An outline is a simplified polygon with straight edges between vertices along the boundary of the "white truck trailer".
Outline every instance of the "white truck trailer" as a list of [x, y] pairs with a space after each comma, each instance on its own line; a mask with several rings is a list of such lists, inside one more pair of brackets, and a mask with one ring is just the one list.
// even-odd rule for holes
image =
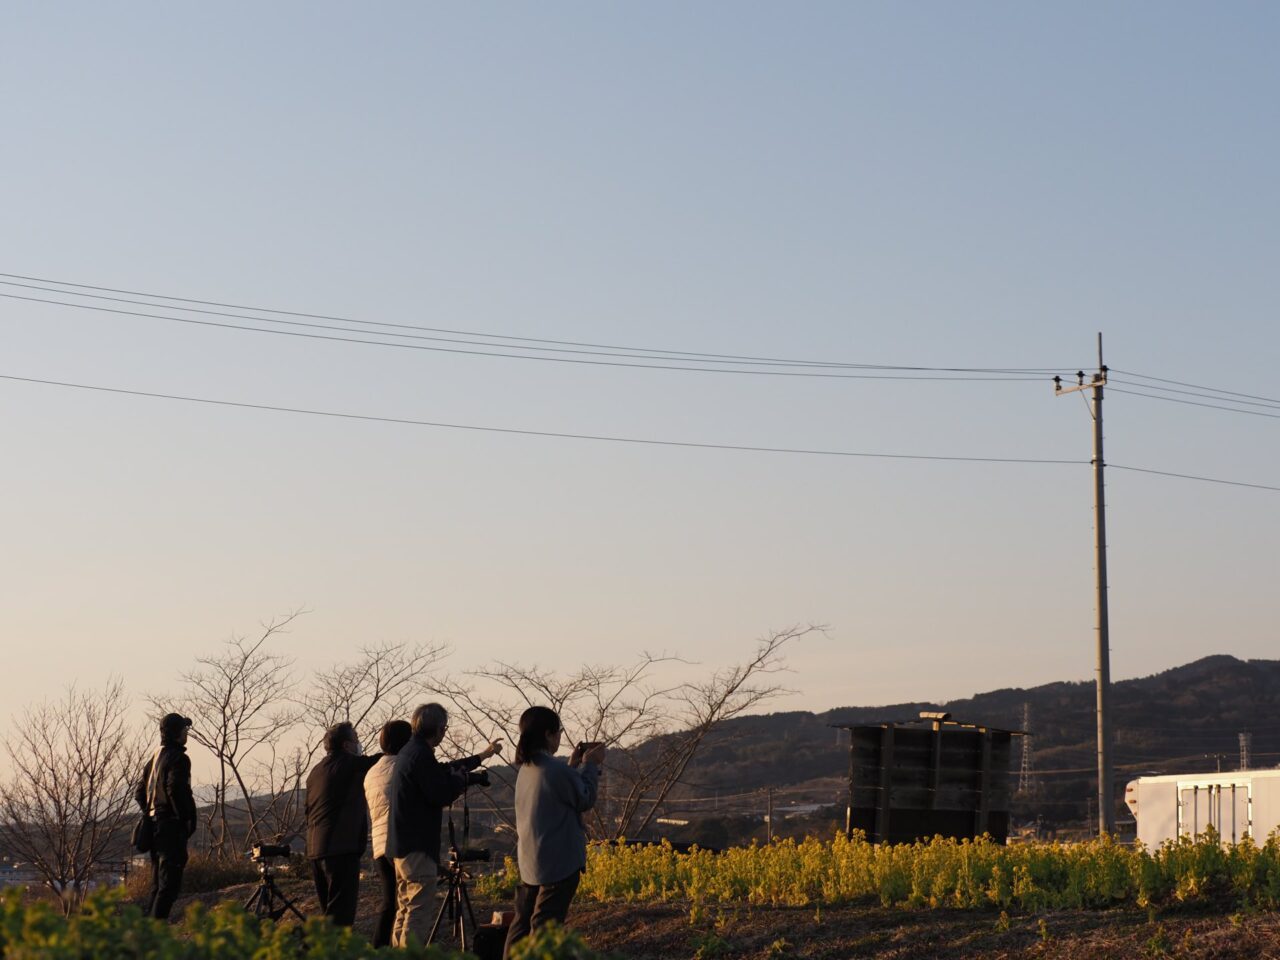
[[1126, 786], [1125, 799], [1137, 822], [1137, 838], [1149, 848], [1155, 848], [1165, 841], [1183, 836], [1196, 838], [1212, 827], [1224, 842], [1238, 842], [1247, 836], [1260, 846], [1280, 824], [1280, 768], [1214, 773], [1180, 774], [1143, 777], [1132, 781]]

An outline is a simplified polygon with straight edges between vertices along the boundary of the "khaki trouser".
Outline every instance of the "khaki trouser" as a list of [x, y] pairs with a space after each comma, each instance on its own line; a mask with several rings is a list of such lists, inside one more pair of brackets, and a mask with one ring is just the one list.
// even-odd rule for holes
[[415, 852], [394, 859], [396, 882], [396, 916], [392, 934], [392, 945], [396, 947], [407, 947], [409, 935], [414, 934], [420, 944], [425, 944], [434, 917], [430, 907], [434, 904], [437, 876], [437, 864], [424, 852]]

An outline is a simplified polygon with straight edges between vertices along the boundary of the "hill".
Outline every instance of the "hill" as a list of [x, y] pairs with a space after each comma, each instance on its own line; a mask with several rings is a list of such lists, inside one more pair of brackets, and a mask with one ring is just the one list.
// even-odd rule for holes
[[[818, 713], [799, 711], [744, 717], [725, 723], [708, 742], [685, 776], [688, 797], [717, 790], [731, 796], [757, 790], [813, 785], [809, 801], [841, 802], [839, 782], [846, 776], [847, 754], [834, 724], [913, 719], [922, 710], [946, 710], [959, 720], [1012, 729], [1022, 729], [1025, 703], [1030, 706], [1033, 760], [1038, 791], [1021, 812], [1061, 822], [1085, 818], [1095, 789], [1095, 687], [1093, 681], [1057, 682], [1030, 688], [1005, 688], [943, 703], [910, 702], [868, 707], [848, 706]], [[1280, 660], [1242, 660], [1217, 654], [1157, 674], [1113, 683], [1114, 747], [1118, 785], [1142, 773], [1232, 769], [1239, 765], [1239, 732], [1252, 732], [1253, 766], [1274, 766], [1280, 754]]]

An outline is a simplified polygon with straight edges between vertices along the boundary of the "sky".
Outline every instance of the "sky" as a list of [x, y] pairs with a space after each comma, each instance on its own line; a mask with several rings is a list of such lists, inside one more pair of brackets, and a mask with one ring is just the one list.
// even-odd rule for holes
[[[283, 3], [46, 3], [10, 9], [0, 41], [0, 274], [15, 275], [367, 321], [664, 350], [894, 366], [1036, 370], [1024, 380], [910, 380], [761, 376], [510, 359], [258, 333], [0, 298], [0, 375], [202, 398], [515, 430], [846, 452], [1066, 461], [998, 463], [765, 453], [515, 435], [213, 406], [0, 379], [0, 632], [6, 651], [0, 698], [10, 714], [73, 683], [94, 687], [116, 674], [138, 694], [168, 690], [196, 656], [284, 611], [308, 609], [279, 647], [306, 671], [376, 642], [447, 641], [456, 671], [501, 658], [566, 670], [666, 650], [713, 668], [740, 660], [763, 633], [795, 624], [826, 624], [793, 648], [783, 709], [941, 699], [1094, 673], [1092, 422], [1082, 396], [1054, 396], [1050, 373], [1097, 370], [1099, 331], [1116, 381], [1104, 407], [1108, 463], [1280, 487], [1275, 361], [1280, 354], [1280, 119], [1275, 110], [1280, 9], [1268, 3], [377, 4]], [[1111, 469], [1107, 475], [1113, 676], [1141, 676], [1207, 655], [1274, 658], [1280, 492]], [[1251, 395], [1229, 412], [1196, 405], [1231, 396], [1160, 393], [1136, 374]], [[0, 294], [93, 303], [9, 285]]]

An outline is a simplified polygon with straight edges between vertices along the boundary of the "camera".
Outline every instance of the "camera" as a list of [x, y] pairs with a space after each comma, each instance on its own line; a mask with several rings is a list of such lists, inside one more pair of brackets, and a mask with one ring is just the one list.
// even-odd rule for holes
[[472, 847], [460, 848], [451, 848], [450, 852], [452, 860], [456, 863], [490, 862], [492, 858], [491, 852], [488, 848]]
[[577, 744], [577, 751], [580, 756], [593, 749], [604, 745], [603, 742], [595, 741], [582, 741]]
[[291, 854], [291, 848], [289, 844], [271, 844], [261, 843], [253, 845], [250, 856], [251, 860], [255, 862], [261, 862], [273, 858], [288, 858]]
[[466, 773], [466, 786], [477, 786], [483, 788], [489, 788], [491, 784], [490, 776], [488, 770], [482, 768]]

